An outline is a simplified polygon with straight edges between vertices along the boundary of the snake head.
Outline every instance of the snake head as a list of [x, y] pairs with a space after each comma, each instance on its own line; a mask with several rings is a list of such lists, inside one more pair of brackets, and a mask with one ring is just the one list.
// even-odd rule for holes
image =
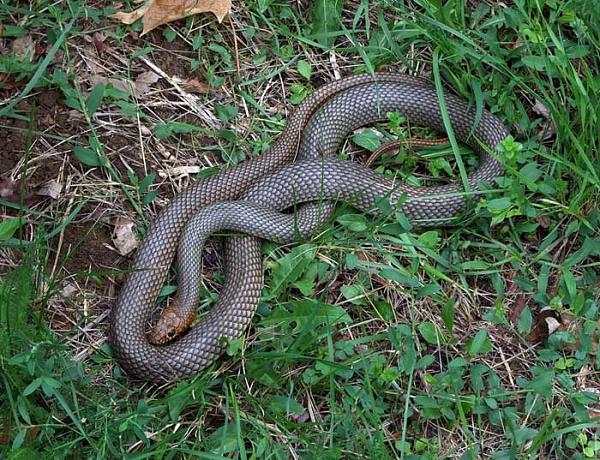
[[163, 311], [155, 326], [148, 332], [147, 337], [149, 342], [155, 345], [160, 345], [165, 344], [173, 340], [188, 328], [193, 320], [193, 316], [190, 318], [181, 313], [176, 303], [173, 303]]

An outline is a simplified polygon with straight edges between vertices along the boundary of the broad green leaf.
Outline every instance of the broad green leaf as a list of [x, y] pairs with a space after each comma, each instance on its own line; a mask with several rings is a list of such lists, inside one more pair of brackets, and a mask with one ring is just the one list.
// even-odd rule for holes
[[304, 411], [304, 407], [299, 403], [295, 400], [289, 397], [276, 395], [272, 397], [269, 406], [274, 412], [281, 414], [302, 414]]
[[564, 269], [562, 272], [562, 276], [563, 282], [566, 288], [569, 295], [572, 299], [576, 296], [577, 283], [575, 278], [569, 269]]
[[400, 211], [396, 213], [396, 219], [397, 223], [401, 226], [404, 231], [410, 231], [413, 226], [403, 212]]
[[346, 0], [316, 0], [311, 11], [310, 23], [311, 25], [310, 34], [317, 42], [325, 47], [329, 48], [334, 44], [336, 37], [336, 32], [340, 31], [341, 21], [341, 13]]
[[226, 354], [229, 356], [236, 356], [240, 351], [243, 347], [244, 343], [244, 336], [238, 338], [226, 341]]
[[318, 272], [319, 266], [317, 262], [313, 261], [306, 269], [303, 276], [300, 279], [293, 283], [294, 286], [299, 289], [301, 293], [305, 296], [310, 296], [313, 292], [316, 276]]
[[393, 281], [410, 286], [415, 287], [419, 287], [419, 282], [416, 278], [404, 273], [398, 269], [390, 267], [380, 270], [379, 274], [383, 277], [389, 280]]
[[418, 299], [435, 294], [441, 290], [441, 286], [440, 285], [436, 283], [432, 283], [424, 286], [420, 288], [417, 292], [414, 297]]
[[27, 396], [31, 394], [41, 386], [43, 382], [43, 378], [42, 377], [38, 377], [29, 384], [23, 391], [23, 396]]
[[453, 325], [455, 317], [455, 307], [456, 301], [453, 299], [449, 299], [441, 309], [441, 314], [444, 324], [450, 333], [452, 334], [453, 330]]
[[470, 356], [475, 356], [480, 354], [489, 352], [492, 348], [492, 344], [488, 337], [488, 332], [485, 328], [478, 331], [476, 335], [470, 340], [467, 343], [467, 350]]
[[460, 264], [461, 267], [465, 270], [485, 270], [490, 268], [490, 266], [487, 262], [480, 260], [475, 260], [471, 261], [467, 261]]
[[160, 140], [165, 139], [170, 136], [174, 134], [183, 134], [195, 132], [202, 129], [198, 126], [183, 122], [175, 122], [171, 121], [171, 122], [157, 124], [154, 131], [155, 136]]
[[367, 230], [367, 218], [362, 214], [347, 214], [339, 216], [336, 221], [349, 230], [355, 232], [361, 232]]
[[104, 97], [105, 89], [105, 85], [98, 83], [92, 90], [89, 94], [85, 102], [86, 112], [90, 118], [95, 112], [96, 112], [101, 105]]
[[501, 198], [493, 199], [489, 201], [488, 200], [487, 206], [489, 210], [496, 211], [505, 210], [509, 208], [512, 206], [512, 202], [510, 197], [505, 197]]
[[[27, 432], [26, 428], [21, 428], [18, 432], [13, 441], [12, 445], [12, 449], [16, 450], [20, 448], [23, 444], [24, 443]], [[16, 455], [11, 455], [11, 458], [16, 458], [18, 454]]]
[[214, 107], [216, 112], [217, 117], [224, 123], [228, 122], [236, 117], [238, 113], [238, 107], [230, 104], [224, 104], [214, 103]]
[[552, 395], [552, 381], [555, 376], [555, 372], [551, 369], [543, 369], [537, 373], [536, 377], [530, 381], [525, 385], [525, 388], [533, 391], [543, 396], [548, 397]]
[[533, 161], [528, 163], [520, 169], [520, 173], [530, 181], [535, 183], [539, 179], [542, 174], [542, 171], [538, 167], [536, 162]]
[[307, 80], [310, 80], [312, 72], [311, 66], [308, 62], [304, 60], [300, 60], [297, 64], [297, 69], [301, 76]]
[[19, 228], [25, 224], [25, 219], [22, 217], [14, 217], [3, 220], [0, 224], [0, 241], [5, 241], [13, 237], [15, 233]]
[[437, 249], [439, 240], [439, 234], [437, 230], [432, 230], [421, 233], [418, 237], [419, 242], [423, 244], [423, 245], [432, 249]]
[[546, 58], [539, 56], [524, 56], [521, 58], [521, 62], [528, 67], [535, 70], [540, 71], [544, 71], [546, 68]]
[[272, 325], [278, 325], [284, 323], [290, 324], [295, 323], [294, 332], [298, 332], [307, 328], [314, 329], [317, 325], [326, 324], [330, 326], [342, 323], [347, 324], [352, 321], [345, 309], [339, 306], [328, 304], [310, 299], [299, 301], [293, 301], [289, 303], [289, 311], [281, 307], [275, 309], [271, 315], [261, 321], [261, 325], [267, 326]]
[[87, 147], [76, 146], [73, 148], [73, 152], [76, 158], [82, 163], [88, 166], [93, 167], [102, 166], [102, 160], [91, 148]]
[[265, 300], [269, 300], [274, 298], [281, 292], [297, 281], [302, 277], [309, 266], [314, 262], [315, 256], [315, 247], [309, 244], [305, 244], [296, 247], [287, 254], [276, 261], [276, 263], [272, 266], [271, 283], [265, 295]]
[[355, 284], [350, 284], [348, 285], [341, 285], [340, 291], [344, 297], [344, 298], [348, 300], [354, 304], [364, 304], [363, 296], [364, 292], [364, 288], [362, 286]]
[[373, 152], [379, 148], [382, 143], [382, 138], [374, 130], [370, 129], [366, 129], [354, 135], [353, 135], [351, 139], [354, 143], [370, 152]]
[[518, 319], [518, 332], [521, 334], [527, 334], [531, 332], [532, 322], [532, 317], [531, 310], [526, 306], [521, 313]]
[[219, 454], [227, 454], [236, 451], [238, 448], [238, 436], [235, 423], [227, 423], [220, 427], [209, 436], [205, 441], [207, 446], [212, 449], [218, 449]]
[[444, 342], [442, 336], [439, 332], [435, 324], [429, 321], [424, 322], [419, 324], [417, 328], [420, 334], [429, 344], [436, 345]]
[[154, 180], [156, 176], [154, 172], [152, 172], [141, 181], [140, 182], [138, 188], [140, 192], [145, 192], [152, 183]]

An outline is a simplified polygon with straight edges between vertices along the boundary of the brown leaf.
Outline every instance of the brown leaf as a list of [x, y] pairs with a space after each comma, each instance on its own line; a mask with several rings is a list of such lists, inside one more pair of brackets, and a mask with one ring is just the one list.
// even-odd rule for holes
[[123, 12], [119, 12], [112, 15], [112, 17], [126, 24], [131, 24], [142, 17], [143, 31], [141, 35], [145, 34], [157, 27], [164, 24], [196, 14], [207, 12], [212, 12], [217, 18], [220, 23], [231, 8], [231, 0], [148, 0], [143, 6], [129, 13]]
[[550, 111], [543, 103], [536, 99], [534, 104], [531, 109], [547, 121], [540, 126], [538, 134], [538, 138], [545, 140], [549, 139], [553, 137], [556, 131], [556, 126], [554, 122], [551, 118], [551, 114]]
[[40, 186], [36, 193], [38, 195], [43, 196], [47, 196], [53, 199], [57, 199], [60, 194], [62, 190], [62, 185], [58, 182], [53, 179], [45, 183]]
[[114, 224], [114, 228], [112, 236], [112, 241], [119, 253], [123, 256], [127, 255], [139, 246], [139, 241], [136, 236], [134, 230], [135, 224], [126, 218], [116, 217]]
[[540, 115], [544, 118], [549, 119], [550, 117], [550, 111], [543, 103], [536, 99], [534, 104], [532, 108], [533, 111]]
[[100, 75], [92, 75], [90, 78], [90, 85], [92, 88], [98, 84], [106, 85], [109, 83], [117, 90], [131, 94], [135, 91], [131, 82], [127, 80], [121, 80], [112, 78], [108, 78]]
[[560, 317], [557, 312], [548, 307], [544, 307], [538, 313], [537, 311], [533, 312], [533, 324], [531, 332], [524, 337], [528, 341], [532, 343], [536, 343], [544, 341], [548, 336], [557, 330], [562, 326], [560, 319]]
[[92, 87], [99, 83], [105, 85], [109, 83], [117, 90], [133, 95], [136, 97], [142, 97], [148, 93], [152, 84], [156, 83], [160, 77], [152, 71], [149, 71], [139, 74], [134, 83], [129, 80], [121, 80], [114, 78], [108, 78], [97, 74], [90, 77], [90, 83]]
[[549, 228], [552, 222], [548, 216], [542, 215], [543, 216], [538, 216], [536, 219], [542, 228], [547, 229]]
[[12, 51], [19, 59], [24, 60], [32, 61], [35, 54], [35, 43], [29, 35], [25, 35], [14, 40], [12, 44]]
[[11, 201], [17, 201], [19, 196], [18, 189], [18, 183], [14, 181], [8, 180], [0, 180], [0, 199], [5, 199]]
[[96, 49], [97, 53], [101, 56], [103, 52], [105, 47], [104, 43], [106, 39], [105, 35], [99, 32], [97, 32], [92, 35], [92, 43]]
[[183, 84], [183, 88], [190, 93], [201, 94], [208, 94], [213, 92], [209, 85], [205, 82], [200, 81], [196, 79], [187, 79]]
[[201, 167], [192, 165], [190, 166], [184, 166], [174, 167], [167, 171], [161, 169], [158, 173], [159, 177], [164, 178], [170, 177], [174, 177], [178, 179], [199, 173]]
[[146, 94], [149, 92], [151, 85], [157, 82], [160, 78], [157, 74], [151, 71], [147, 71], [138, 75], [138, 77], [136, 78], [134, 86], [138, 97]]
[[72, 298], [74, 295], [78, 290], [78, 288], [73, 284], [68, 284], [61, 290], [61, 295], [66, 298]]

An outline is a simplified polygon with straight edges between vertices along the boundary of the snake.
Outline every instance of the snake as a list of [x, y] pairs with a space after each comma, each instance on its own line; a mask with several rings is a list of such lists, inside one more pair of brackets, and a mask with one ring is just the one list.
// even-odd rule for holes
[[[171, 381], [193, 376], [214, 363], [223, 352], [228, 341], [240, 337], [249, 326], [260, 301], [264, 282], [261, 249], [262, 238], [286, 243], [308, 238], [314, 230], [328, 220], [338, 201], [343, 201], [369, 214], [382, 214], [384, 200], [418, 226], [441, 226], [450, 224], [466, 209], [468, 200], [480, 193], [483, 182], [493, 185], [494, 178], [502, 174], [502, 142], [510, 134], [502, 122], [485, 108], [479, 107], [450, 92], [440, 92], [426, 79], [392, 72], [378, 72], [351, 76], [322, 85], [300, 104], [288, 119], [287, 125], [266, 154], [254, 157], [197, 182], [175, 197], [154, 221], [137, 251], [130, 271], [111, 314], [109, 339], [119, 364], [131, 377], [153, 382]], [[443, 133], [448, 123], [456, 139], [468, 145], [480, 155], [479, 164], [464, 181], [442, 185], [417, 187], [401, 183], [356, 162], [337, 158], [336, 153], [348, 135], [364, 125], [387, 119], [389, 112], [398, 112], [412, 123], [427, 126]], [[198, 323], [167, 344], [156, 344], [148, 334], [149, 323], [176, 254], [178, 258], [178, 290], [174, 308], [163, 311], [163, 318], [194, 314], [200, 300], [201, 252], [208, 235], [225, 230], [236, 232], [224, 239], [224, 280], [217, 303]]]

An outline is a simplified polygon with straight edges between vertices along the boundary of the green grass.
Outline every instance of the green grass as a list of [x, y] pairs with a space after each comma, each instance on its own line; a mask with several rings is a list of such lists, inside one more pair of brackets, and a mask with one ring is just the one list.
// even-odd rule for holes
[[[593, 0], [489, 2], [442, 1], [316, 1], [300, 12], [296, 2], [252, 1], [234, 8], [235, 39], [227, 20], [219, 26], [208, 14], [167, 25], [140, 40], [130, 37], [141, 25], [121, 26], [108, 18], [113, 9], [71, 0], [64, 2], [32, 1], [30, 7], [0, 5], [1, 39], [7, 47], [17, 37], [30, 35], [47, 50], [32, 62], [9, 53], [0, 54], [0, 90], [8, 96], [0, 105], [0, 131], [24, 134], [25, 164], [16, 177], [25, 188], [47, 150], [60, 153], [71, 187], [56, 202], [35, 204], [0, 201], [0, 215], [10, 215], [0, 225], [0, 458], [315, 458], [493, 459], [598, 458], [600, 373], [598, 365], [600, 225], [599, 46], [600, 6]], [[264, 243], [267, 286], [250, 332], [229, 346], [228, 355], [195, 378], [162, 388], [129, 381], [118, 368], [105, 341], [105, 312], [114, 302], [114, 292], [105, 294], [121, 271], [117, 268], [67, 270], [74, 257], [86, 248], [83, 240], [65, 241], [61, 251], [56, 239], [79, 221], [108, 226], [100, 216], [125, 214], [137, 222], [139, 233], [181, 184], [158, 177], [170, 160], [161, 159], [160, 148], [177, 153], [182, 164], [198, 155], [213, 154], [218, 167], [202, 169], [199, 178], [264, 151], [285, 125], [285, 117], [271, 109], [296, 104], [333, 75], [336, 63], [343, 75], [399, 64], [419, 73], [425, 71], [437, 88], [451, 88], [478, 107], [487, 107], [506, 123], [514, 139], [504, 144], [505, 177], [465, 215], [465, 226], [424, 231], [410, 227], [400, 214], [384, 224], [345, 206], [313, 240], [285, 247]], [[135, 80], [145, 58], [165, 69], [175, 61], [181, 70], [224, 90], [218, 98], [200, 97], [223, 128], [210, 130], [178, 102], [178, 92], [163, 81], [153, 99], [135, 98], [111, 85], [89, 85], [81, 56], [93, 56], [89, 38], [97, 31], [107, 37], [102, 62], [115, 78]], [[421, 172], [462, 180], [453, 146], [424, 150], [425, 167], [408, 152], [387, 160], [386, 168], [402, 166], [404, 180], [419, 184]], [[39, 94], [54, 89], [62, 95], [60, 110], [80, 112], [79, 127], [67, 133], [62, 125], [41, 129]], [[360, 146], [373, 150], [381, 139], [367, 130], [354, 136], [349, 155]], [[403, 118], [393, 114], [381, 128], [389, 136], [406, 136]], [[212, 273], [204, 282], [209, 303], [214, 302], [221, 275]], [[474, 156], [463, 155], [464, 168], [471, 168]], [[546, 316], [559, 326], [546, 333]], [[131, 145], [114, 147], [120, 135]], [[139, 161], [139, 138], [147, 156]], [[139, 126], [148, 127], [152, 135], [140, 134]], [[68, 295], [65, 286], [76, 286], [76, 294]], [[424, 138], [431, 132], [412, 130]]]

